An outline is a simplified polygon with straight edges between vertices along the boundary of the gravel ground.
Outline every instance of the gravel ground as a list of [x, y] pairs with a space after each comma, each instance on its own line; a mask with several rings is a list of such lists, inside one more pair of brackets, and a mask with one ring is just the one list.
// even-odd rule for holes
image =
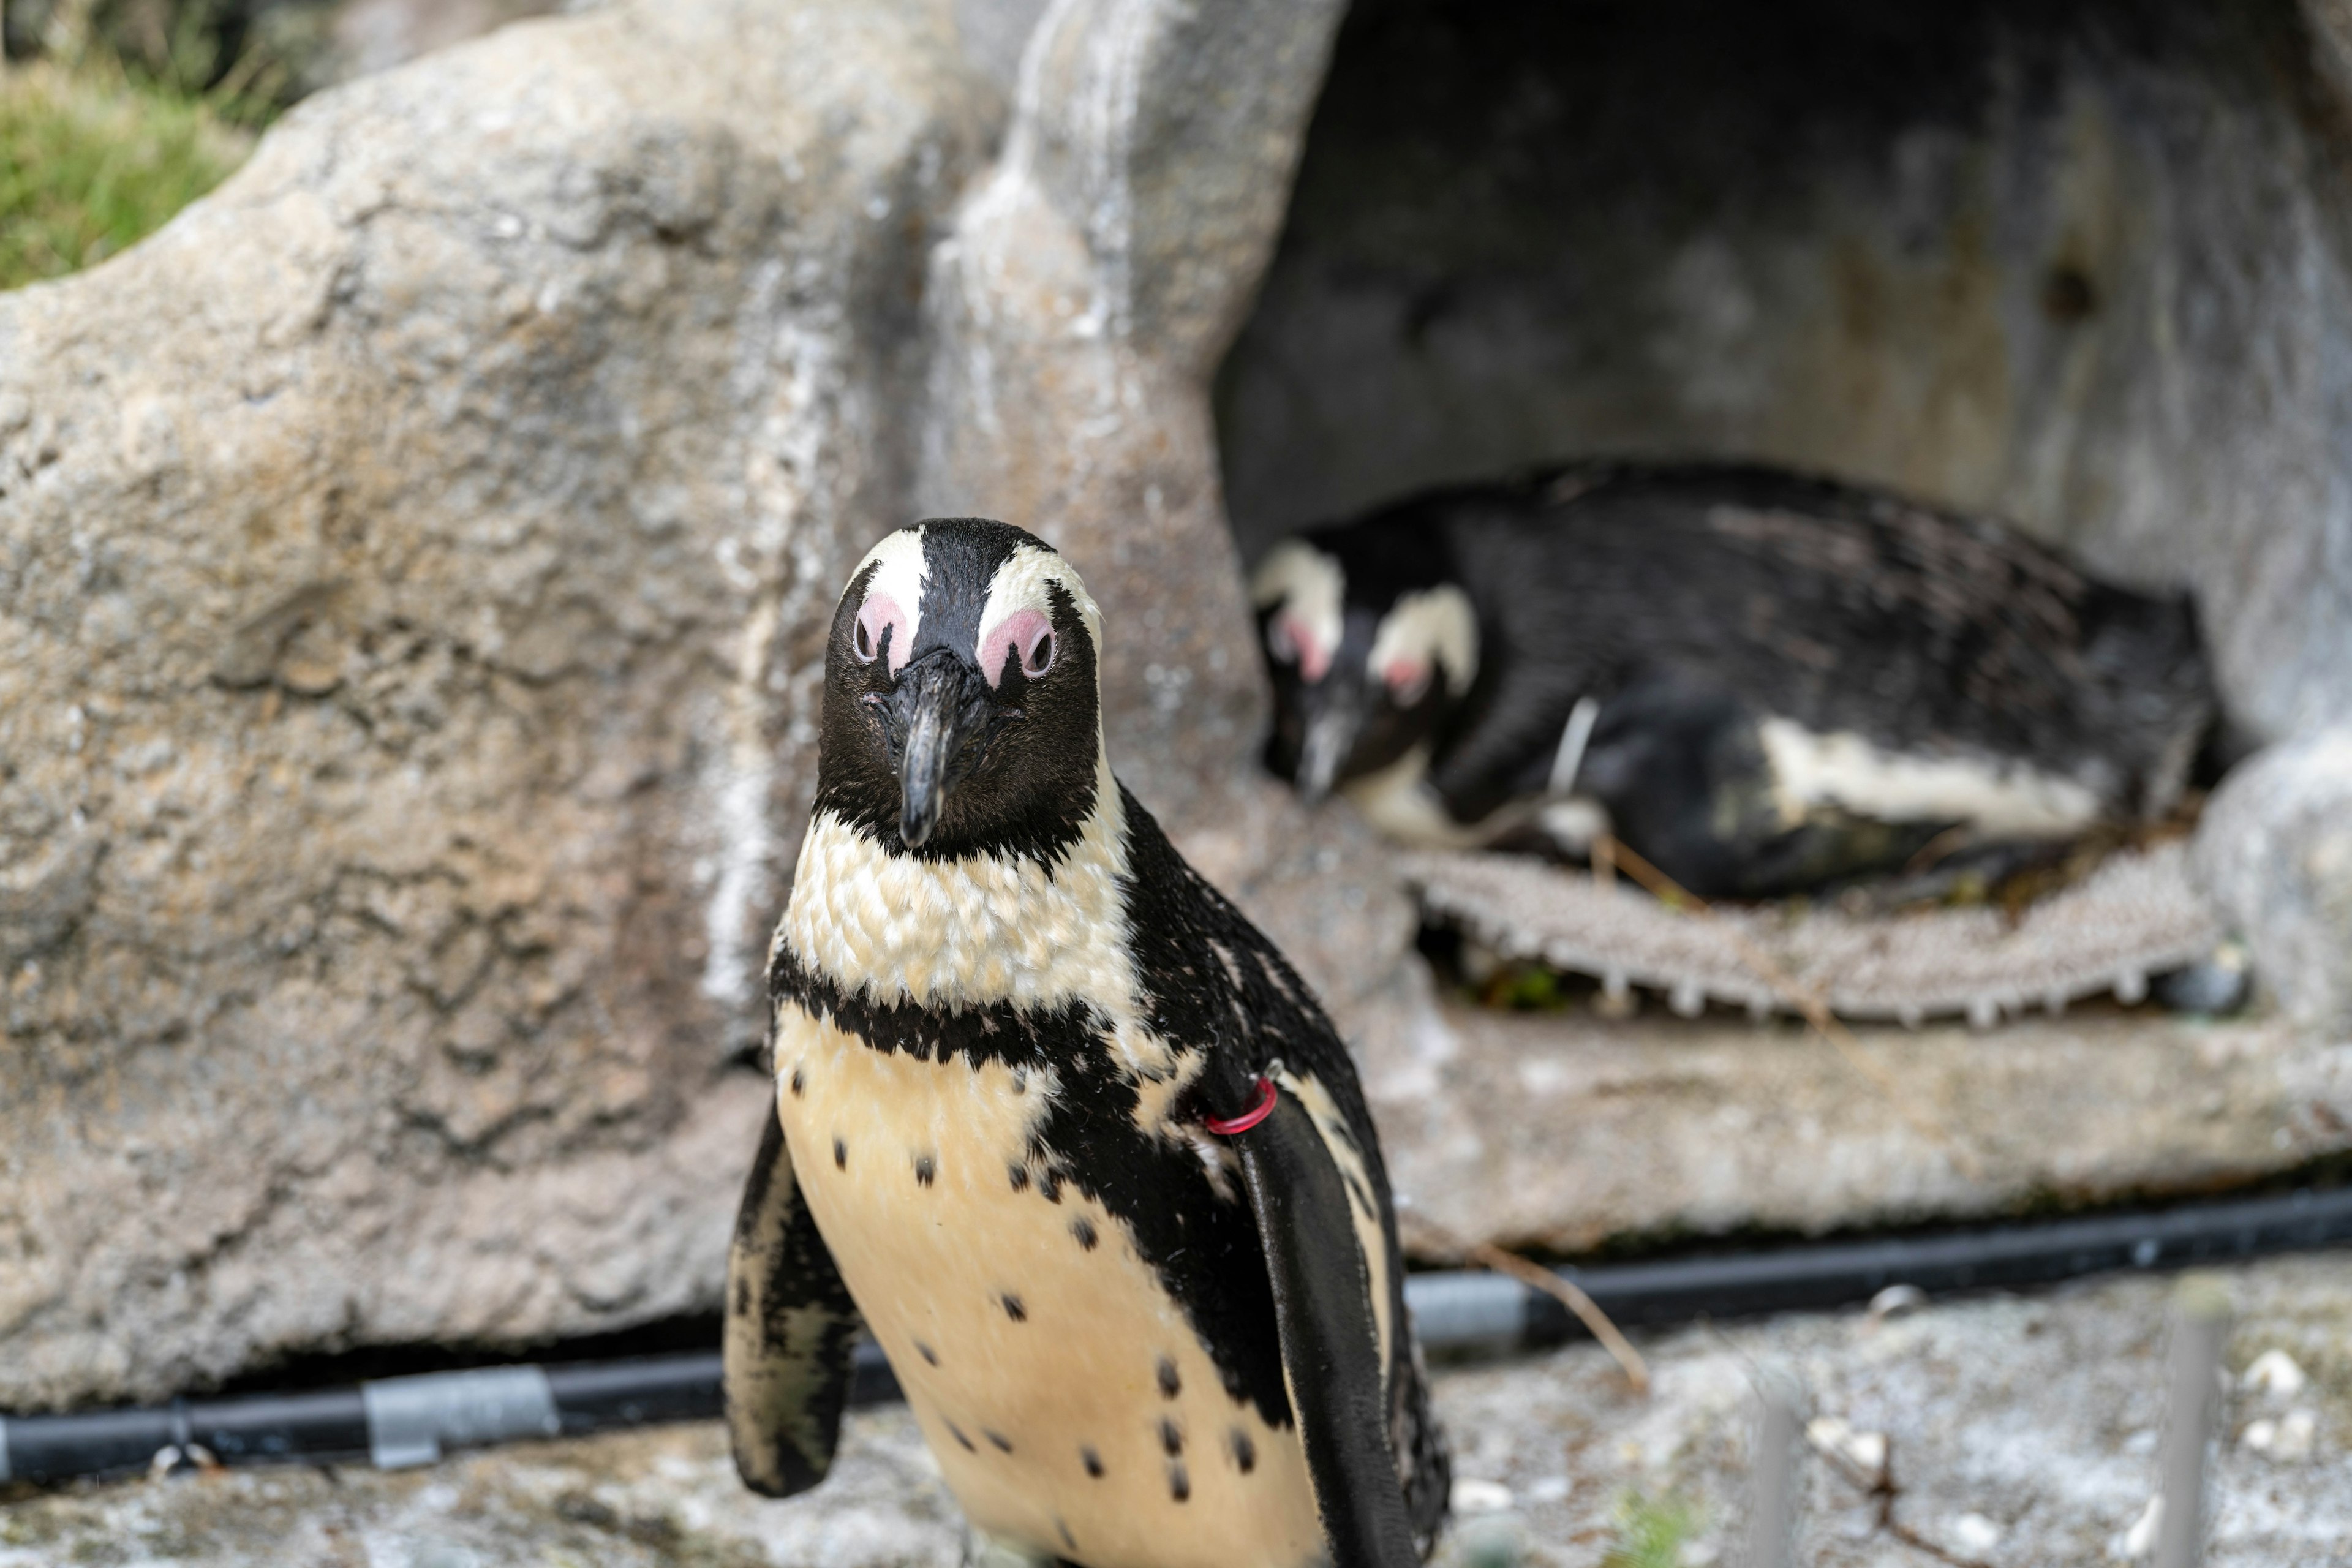
[[[1456, 1444], [1460, 1517], [1441, 1564], [1596, 1564], [1613, 1539], [1625, 1499], [1685, 1500], [1698, 1519], [1684, 1563], [1735, 1563], [1756, 1370], [1782, 1367], [1802, 1378], [1816, 1415], [1884, 1440], [1894, 1484], [1891, 1531], [1865, 1488], [1822, 1458], [1808, 1463], [1801, 1563], [1830, 1568], [1903, 1568], [1941, 1561], [2009, 1565], [2096, 1563], [2115, 1558], [2148, 1494], [2162, 1395], [2168, 1279], [2127, 1276], [2039, 1296], [1956, 1299], [1880, 1321], [1862, 1313], [1801, 1315], [1646, 1337], [1655, 1387], [1640, 1399], [1595, 1347], [1440, 1371], [1439, 1405]], [[958, 1515], [904, 1410], [894, 1405], [853, 1415], [835, 1474], [815, 1495], [782, 1503], [758, 1500], [735, 1485], [720, 1430], [710, 1423], [506, 1449], [404, 1474], [291, 1468], [68, 1489], [0, 1506], [0, 1568], [179, 1563], [427, 1568], [666, 1564], [868, 1568], [957, 1563]], [[2227, 1357], [2242, 1385], [2230, 1397], [2209, 1563], [2215, 1568], [2352, 1563], [2352, 1254], [2273, 1260], [2225, 1275], [2240, 1313]], [[2243, 1373], [2267, 1351], [2282, 1351], [2307, 1380], [2297, 1393], [2245, 1389]], [[2307, 1427], [2310, 1453], [2291, 1456]]]

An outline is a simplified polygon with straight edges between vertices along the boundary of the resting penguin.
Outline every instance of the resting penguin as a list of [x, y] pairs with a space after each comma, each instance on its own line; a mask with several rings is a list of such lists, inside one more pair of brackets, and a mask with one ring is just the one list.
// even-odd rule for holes
[[1277, 707], [1266, 763], [1312, 800], [1339, 786], [1391, 835], [1422, 846], [1471, 847], [1524, 831], [1564, 800], [1598, 805], [1619, 837], [1687, 888], [1703, 895], [1766, 896], [1904, 865], [1938, 838], [1984, 853], [2053, 845], [2101, 823], [2161, 815], [2176, 802], [2213, 707], [2189, 604], [2107, 586], [1997, 523], [1936, 511], [1877, 491], [1754, 466], [1594, 463], [1503, 483], [1435, 490], [1281, 542], [1254, 573], [1253, 588]]
[[831, 1461], [860, 1321], [886, 1353], [943, 1472], [977, 1532], [1020, 1552], [1103, 1568], [1408, 1565], [1426, 1554], [1444, 1511], [1448, 1468], [1409, 1330], [1391, 1190], [1347, 1051], [1307, 987], [1266, 939], [1190, 868], [1110, 770], [1100, 737], [1100, 616], [1076, 574], [1049, 546], [1001, 521], [936, 519], [889, 535], [860, 564], [838, 605], [828, 646], [815, 804], [769, 964], [776, 1104], [747, 1184], [730, 1257], [723, 1367], [736, 1464], [753, 1489], [783, 1496], [816, 1484]]

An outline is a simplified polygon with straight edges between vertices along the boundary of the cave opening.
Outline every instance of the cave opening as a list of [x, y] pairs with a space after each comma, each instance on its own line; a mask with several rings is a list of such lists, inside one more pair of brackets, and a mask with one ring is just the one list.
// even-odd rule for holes
[[1971, 0], [1912, 7], [1825, 0], [1760, 8], [1716, 0], [1457, 5], [1440, 0], [1361, 0], [1341, 29], [1274, 261], [1216, 383], [1215, 406], [1229, 514], [1247, 560], [1286, 532], [1419, 488], [1587, 456], [1752, 458], [1887, 487], [1928, 502], [2001, 517], [2121, 584], [2196, 593], [2230, 713], [2266, 739], [2309, 717], [2317, 667], [2347, 662], [2339, 605], [2274, 535], [2301, 527], [2328, 557], [2334, 582], [2352, 581], [2352, 270], [2338, 58], [2291, 0], [2213, 7], [2185, 0]]
[[[1227, 509], [1243, 559], [1255, 563], [1284, 535], [1424, 489], [1589, 458], [1758, 460], [2004, 521], [2120, 586], [2193, 596], [2227, 731], [2223, 756], [2342, 719], [2352, 663], [2352, 52], [2323, 0], [2258, 0], [2220, 8], [2185, 0], [1965, 0], [1913, 7], [1817, 0], [1760, 9], [1719, 0], [1527, 0], [1473, 6], [1432, 0], [1359, 0], [1340, 30], [1271, 266], [1215, 381], [1214, 408]], [[1967, 1010], [1996, 1017], [2035, 988], [1996, 964]]]

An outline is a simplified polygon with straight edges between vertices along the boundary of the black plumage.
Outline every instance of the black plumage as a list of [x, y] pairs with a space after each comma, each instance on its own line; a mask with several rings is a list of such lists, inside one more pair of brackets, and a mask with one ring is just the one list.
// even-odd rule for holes
[[[1563, 784], [1606, 805], [1618, 836], [1696, 892], [1763, 895], [1895, 866], [1955, 827], [1980, 845], [2055, 840], [2095, 824], [2160, 815], [2178, 798], [2214, 703], [2189, 603], [2105, 584], [2008, 528], [1866, 489], [1751, 465], [1590, 463], [1504, 482], [1433, 490], [1297, 537], [1344, 584], [1333, 647], [1303, 660], [1296, 648], [1298, 575], [1261, 581], [1259, 601], [1278, 707], [1266, 760], [1277, 773], [1318, 787], [1378, 780], [1427, 805], [1425, 837], [1467, 844], [1522, 827]], [[1475, 668], [1399, 696], [1365, 663], [1403, 596], [1450, 584], [1475, 616]], [[1310, 781], [1308, 731], [1318, 721], [1348, 740]]]

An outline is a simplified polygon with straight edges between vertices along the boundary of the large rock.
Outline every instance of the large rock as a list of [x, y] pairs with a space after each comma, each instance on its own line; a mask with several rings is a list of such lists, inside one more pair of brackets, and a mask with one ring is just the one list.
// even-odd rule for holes
[[2317, 731], [2268, 749], [2231, 773], [2210, 804], [2199, 837], [2198, 867], [2216, 904], [2243, 931], [2262, 960], [2258, 978], [2285, 1008], [2322, 1028], [2352, 1033], [2352, 727]]
[[906, 511], [923, 248], [1000, 127], [1003, 107], [929, 7], [697, 2], [529, 26], [303, 104], [229, 184], [148, 243], [89, 275], [0, 298], [0, 1407], [158, 1393], [284, 1352], [368, 1341], [545, 1336], [710, 1304], [736, 1181], [760, 1112], [758, 964], [810, 785], [816, 638], [847, 563]]
[[1761, 1025], [1719, 1013], [1685, 1022], [1654, 1008], [1631, 1020], [1446, 1007], [1448, 1049], [1419, 1055], [1376, 1047], [1366, 1081], [1398, 1189], [1411, 1203], [1406, 1233], [1426, 1256], [1444, 1257], [1449, 1235], [1570, 1257], [1628, 1238], [1829, 1232], [2045, 1209], [2190, 1197], [2342, 1155], [2352, 1147], [2352, 1045], [2316, 1048], [2286, 1019], [2176, 1019], [2094, 1004], [2058, 1018], [2034, 1014], [1988, 1033], [1942, 1022], [1915, 1031], [1864, 1025], [1852, 1045], [1865, 1070], [1794, 1020]]

